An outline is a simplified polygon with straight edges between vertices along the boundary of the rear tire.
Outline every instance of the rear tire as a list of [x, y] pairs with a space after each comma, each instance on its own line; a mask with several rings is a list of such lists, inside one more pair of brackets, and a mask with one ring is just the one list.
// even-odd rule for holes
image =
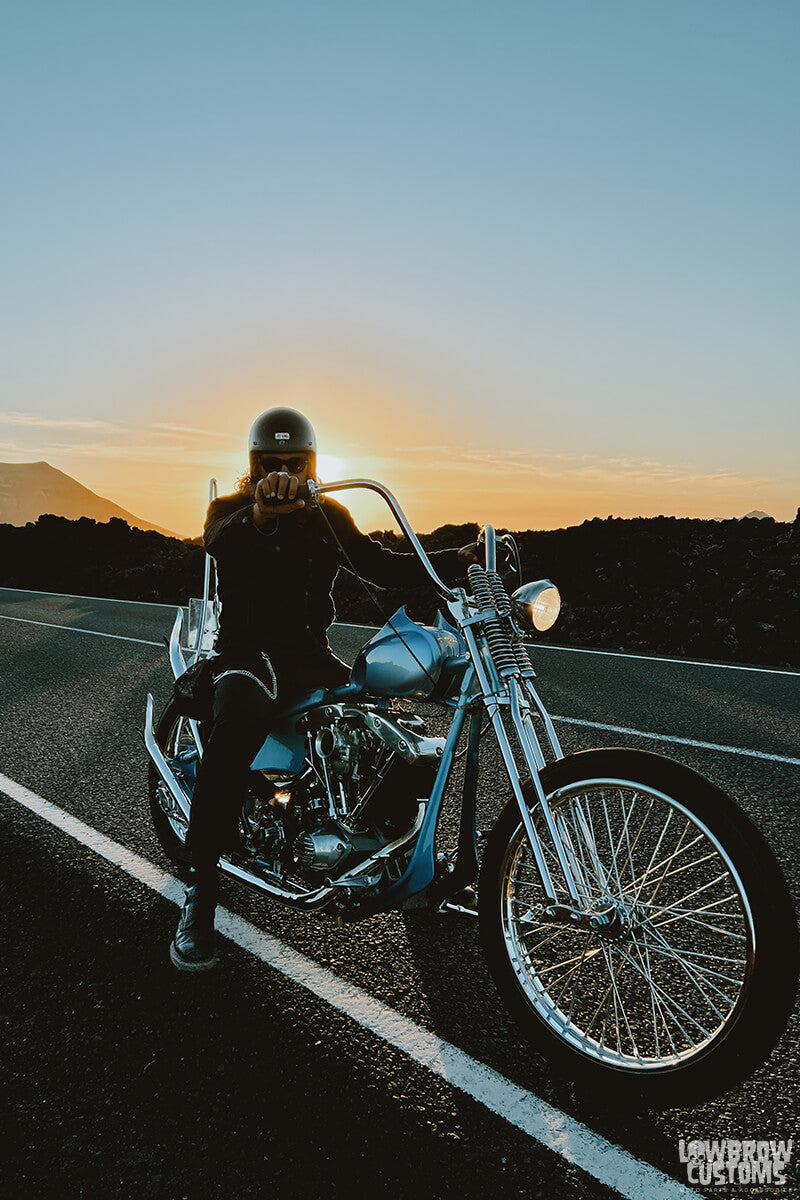
[[[186, 843], [188, 824], [178, 811], [154, 764], [151, 761], [149, 771], [149, 801], [152, 821], [159, 843], [171, 862], [185, 868], [191, 864], [191, 855]], [[166, 759], [172, 763], [181, 754], [188, 754], [194, 746], [189, 726], [189, 720], [178, 712], [174, 700], [170, 699], [162, 712], [155, 730], [155, 737]], [[190, 801], [192, 781], [191, 774], [176, 773]]]
[[[661, 1106], [723, 1093], [763, 1062], [783, 1032], [794, 1002], [798, 970], [798, 931], [792, 900], [777, 861], [757, 829], [720, 790], [687, 768], [661, 756], [623, 748], [584, 751], [547, 766], [540, 777], [556, 818], [569, 842], [584, 914], [594, 914], [598, 928], [547, 918], [547, 903], [514, 799], [507, 804], [487, 841], [480, 877], [479, 908], [481, 935], [488, 964], [503, 999], [534, 1045], [579, 1084], [614, 1092], [616, 1099]], [[526, 790], [560, 905], [570, 905], [529, 781]]]

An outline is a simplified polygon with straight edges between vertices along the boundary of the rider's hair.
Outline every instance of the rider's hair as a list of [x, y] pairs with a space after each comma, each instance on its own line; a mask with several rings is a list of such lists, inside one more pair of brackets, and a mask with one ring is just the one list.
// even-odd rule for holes
[[240, 494], [244, 497], [250, 496], [254, 496], [257, 479], [253, 475], [252, 470], [248, 470], [236, 479], [235, 486], [235, 490], [236, 494]]

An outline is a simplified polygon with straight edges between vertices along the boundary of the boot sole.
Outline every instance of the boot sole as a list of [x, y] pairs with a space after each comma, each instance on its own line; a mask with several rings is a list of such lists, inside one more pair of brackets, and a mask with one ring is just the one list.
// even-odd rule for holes
[[218, 962], [217, 956], [214, 956], [210, 959], [197, 962], [193, 962], [184, 958], [179, 952], [173, 942], [170, 946], [170, 959], [173, 965], [179, 970], [193, 972], [201, 972], [210, 970], [217, 966]]

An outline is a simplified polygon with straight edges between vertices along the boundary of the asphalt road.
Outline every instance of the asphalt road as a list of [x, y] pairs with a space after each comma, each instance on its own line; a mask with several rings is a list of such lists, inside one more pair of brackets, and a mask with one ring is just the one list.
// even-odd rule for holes
[[[170, 631], [173, 608], [0, 590], [3, 738], [0, 756], [5, 933], [2, 1014], [5, 1030], [3, 1195], [180, 1197], [361, 1195], [407, 1197], [604, 1197], [618, 1194], [571, 1160], [606, 1162], [619, 1146], [631, 1156], [627, 1191], [641, 1197], [670, 1195], [669, 1181], [687, 1182], [678, 1153], [679, 1138], [794, 1138], [800, 1124], [797, 1014], [769, 1063], [736, 1091], [702, 1106], [632, 1116], [609, 1112], [602, 1096], [583, 1098], [535, 1057], [505, 1014], [483, 964], [472, 921], [424, 912], [378, 916], [363, 925], [337, 929], [330, 919], [288, 912], [227, 880], [222, 897], [236, 940], [221, 938], [222, 967], [206, 978], [187, 978], [170, 968], [167, 952], [176, 919], [175, 890], [147, 867], [170, 871], [148, 824], [145, 755], [140, 736], [146, 691], [165, 701], [171, 681], [162, 637]], [[544, 648], [533, 651], [542, 696], [554, 714], [565, 752], [594, 745], [630, 745], [660, 751], [699, 770], [730, 793], [765, 831], [800, 902], [798, 675]], [[21, 803], [19, 788], [26, 789], [133, 853], [134, 875]], [[264, 931], [321, 969], [323, 983], [314, 990], [258, 956]], [[407, 1019], [401, 1030], [421, 1030], [436, 1043], [426, 1066], [392, 1042], [391, 1013]], [[474, 1062], [494, 1071], [484, 1099], [474, 1099], [457, 1085]], [[368, 631], [342, 626], [331, 633], [336, 651], [349, 659]], [[488, 822], [506, 794], [489, 771], [481, 789], [482, 814]], [[793, 1160], [779, 1194], [800, 1196], [800, 1168]], [[540, 1111], [544, 1135], [532, 1137], [520, 1112]], [[757, 1195], [744, 1184], [724, 1195]]]

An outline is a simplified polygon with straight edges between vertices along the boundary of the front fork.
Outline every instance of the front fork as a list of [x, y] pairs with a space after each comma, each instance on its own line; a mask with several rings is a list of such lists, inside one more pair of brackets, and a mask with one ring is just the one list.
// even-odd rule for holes
[[574, 851], [565, 830], [559, 828], [541, 783], [540, 774], [546, 763], [533, 723], [527, 691], [543, 719], [555, 758], [562, 758], [563, 754], [551, 721], [531, 682], [527, 680], [524, 692], [518, 678], [512, 673], [501, 679], [491, 659], [482, 657], [471, 621], [462, 625], [462, 633], [468, 644], [477, 679], [484, 697], [484, 704], [492, 725], [546, 898], [550, 905], [556, 904], [556, 890], [522, 785], [509, 737], [502, 716], [503, 708], [508, 709], [555, 855], [570, 903], [576, 908], [583, 907], [573, 863], [577, 866]]

